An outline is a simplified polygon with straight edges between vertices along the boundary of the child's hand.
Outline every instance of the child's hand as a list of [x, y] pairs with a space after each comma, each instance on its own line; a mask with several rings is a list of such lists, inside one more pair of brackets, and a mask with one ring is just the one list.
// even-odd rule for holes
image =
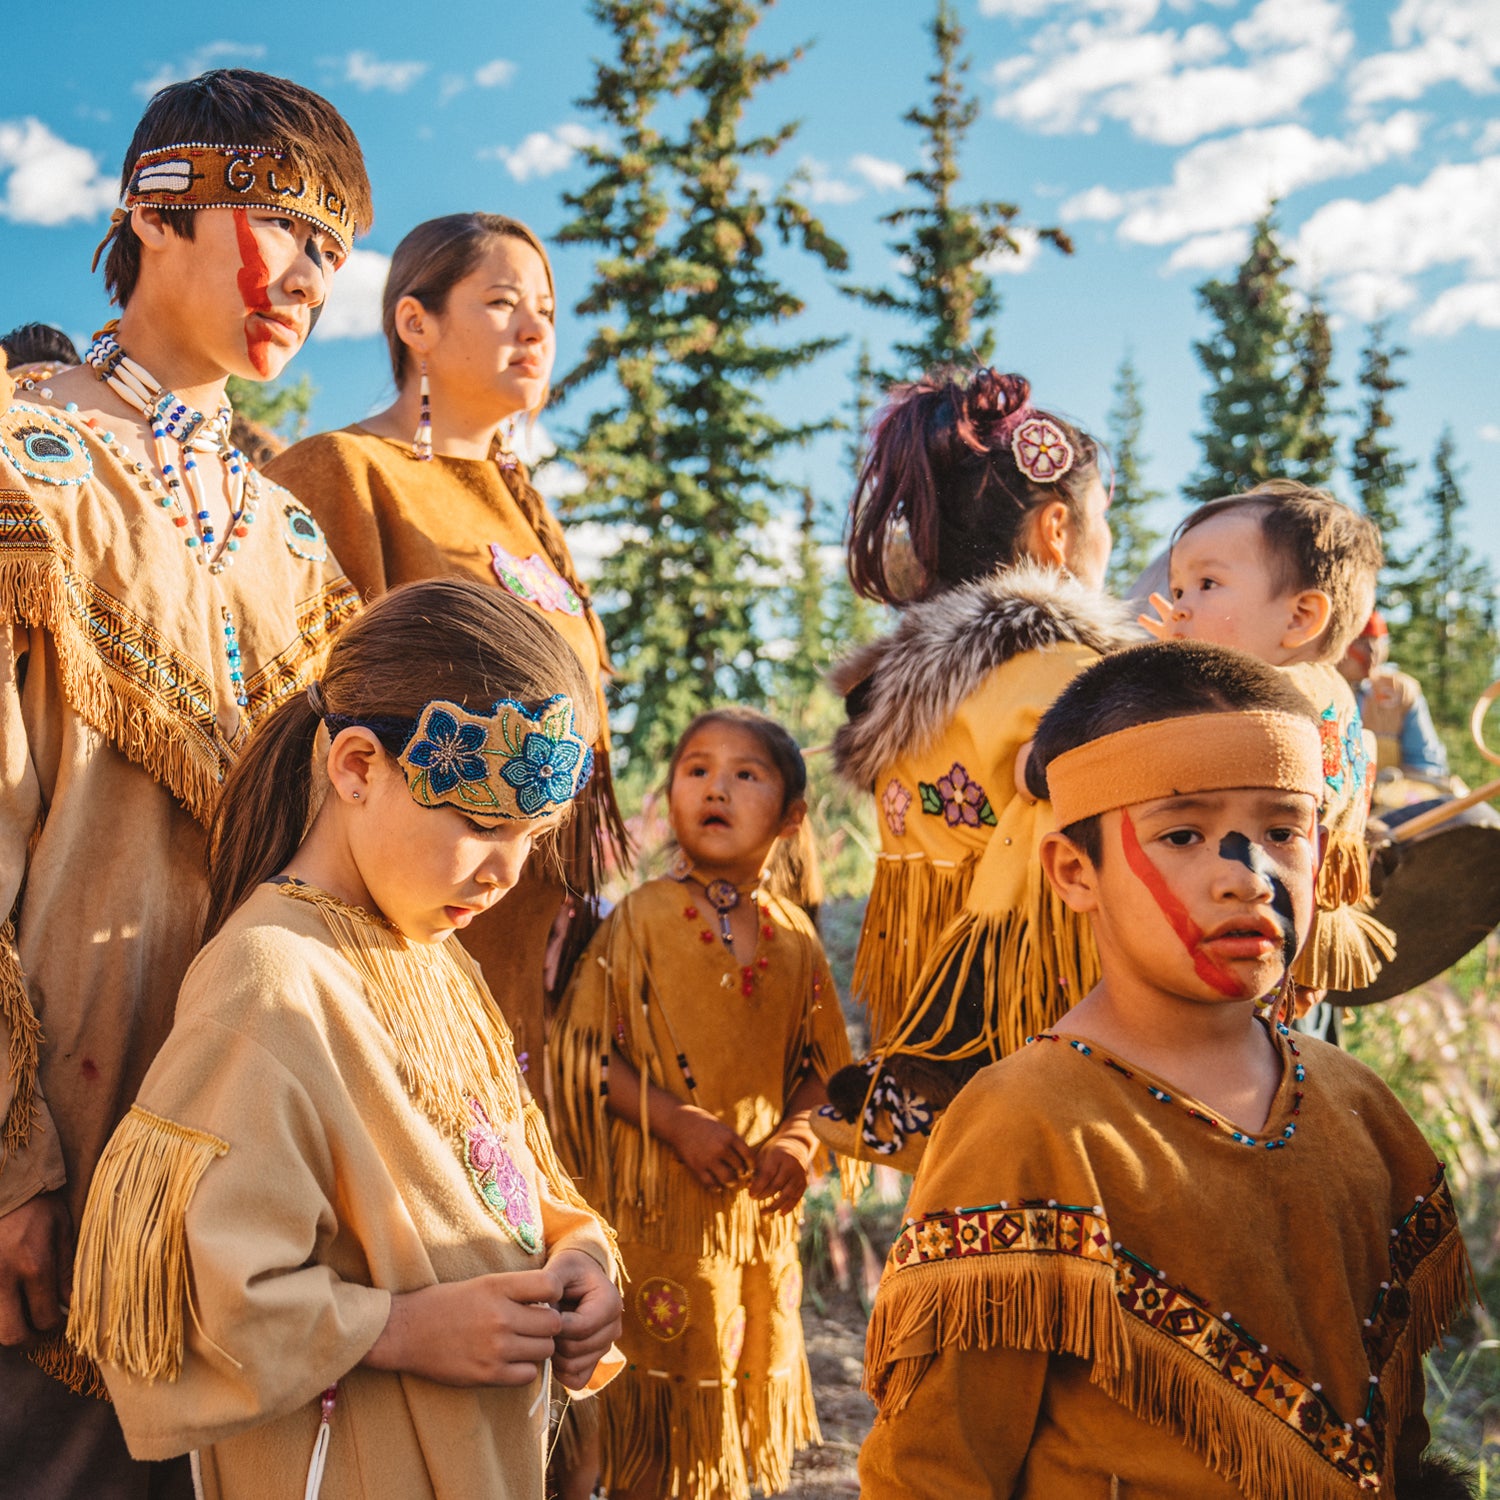
[[591, 1256], [580, 1250], [563, 1250], [548, 1260], [548, 1269], [562, 1278], [564, 1291], [561, 1302], [562, 1330], [555, 1340], [554, 1372], [568, 1390], [585, 1390], [598, 1362], [622, 1332], [622, 1302], [619, 1293], [602, 1268]]
[[762, 1145], [749, 1191], [765, 1214], [792, 1213], [806, 1192], [809, 1168], [818, 1143], [810, 1130], [781, 1130]]
[[668, 1126], [668, 1141], [681, 1161], [707, 1188], [727, 1188], [741, 1183], [754, 1166], [754, 1156], [746, 1142], [733, 1130], [707, 1111], [693, 1105], [682, 1105], [673, 1115]]
[[1137, 615], [1137, 623], [1157, 640], [1172, 639], [1170, 622], [1174, 611], [1172, 602], [1159, 593], [1151, 593], [1149, 600], [1150, 605], [1156, 612], [1155, 616], [1145, 613]]
[[556, 1340], [565, 1323], [556, 1306], [565, 1298], [565, 1279], [549, 1267], [541, 1270], [491, 1274], [394, 1295], [386, 1327], [362, 1362], [374, 1368], [416, 1374], [443, 1384], [459, 1386], [525, 1386], [535, 1379], [543, 1363], [554, 1355]]

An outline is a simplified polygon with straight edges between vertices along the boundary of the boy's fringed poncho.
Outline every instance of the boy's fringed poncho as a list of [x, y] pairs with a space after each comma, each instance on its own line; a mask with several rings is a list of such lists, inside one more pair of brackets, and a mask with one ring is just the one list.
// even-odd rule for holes
[[[761, 934], [754, 960], [742, 967], [719, 939], [716, 914], [697, 885], [660, 878], [633, 892], [611, 913], [580, 965], [549, 1047], [552, 1119], [562, 1158], [577, 1169], [584, 1195], [616, 1225], [629, 1277], [622, 1348], [631, 1364], [600, 1399], [605, 1485], [630, 1485], [661, 1469], [661, 1492], [705, 1500], [747, 1495], [750, 1474], [767, 1494], [786, 1488], [795, 1449], [819, 1437], [800, 1328], [801, 1275], [796, 1248], [801, 1214], [764, 1215], [746, 1190], [708, 1191], [652, 1131], [645, 1082], [714, 1114], [756, 1149], [773, 1134], [798, 1083], [809, 1073], [824, 1078], [851, 1060], [843, 1020], [826, 958], [806, 914], [774, 896], [756, 895]], [[620, 1120], [607, 1109], [611, 1049], [640, 1074], [643, 1129]]]
[[[95, 1165], [171, 1025], [178, 988], [196, 950], [205, 889], [203, 844], [222, 781], [253, 729], [313, 676], [330, 638], [357, 610], [358, 597], [289, 493], [266, 481], [255, 521], [229, 569], [215, 574], [199, 563], [159, 498], [165, 493], [105, 432], [54, 400], [44, 384], [18, 391], [0, 355], [0, 912], [7, 918], [0, 932], [0, 1216], [46, 1191], [61, 1191], [77, 1224]], [[77, 1391], [103, 1396], [99, 1373], [58, 1334], [31, 1353], [35, 1363]], [[0, 1411], [0, 1450], [13, 1430]]]
[[[184, 982], [175, 1027], [100, 1161], [81, 1228], [69, 1338], [103, 1369], [133, 1455], [148, 1460], [199, 1450], [206, 1497], [302, 1493], [318, 1427], [320, 1393], [338, 1383], [324, 1494], [363, 1493], [376, 1474], [380, 1493], [460, 1500], [540, 1495], [547, 1424], [543, 1386], [457, 1388], [361, 1365], [388, 1320], [392, 1295], [484, 1275], [537, 1268], [561, 1248], [581, 1249], [618, 1276], [619, 1264], [610, 1228], [584, 1203], [555, 1157], [540, 1112], [524, 1090], [509, 1034], [473, 963], [456, 943], [411, 945], [379, 919], [302, 885], [261, 886], [204, 950]], [[609, 1356], [594, 1377], [602, 1385], [621, 1363]]]
[[1081, 1040], [1047, 1033], [975, 1079], [948, 1110], [927, 1151], [878, 1293], [867, 1340], [866, 1381], [879, 1413], [859, 1466], [865, 1500], [946, 1500], [953, 1495], [1036, 1496], [1054, 1500], [1137, 1493], [1159, 1500], [1344, 1500], [1401, 1494], [1426, 1444], [1421, 1360], [1469, 1295], [1469, 1264], [1442, 1169], [1410, 1119], [1371, 1071], [1331, 1046], [1276, 1029], [1283, 1078], [1265, 1126], [1253, 1137], [1159, 1079]]
[[1323, 749], [1326, 798], [1320, 821], [1326, 830], [1323, 859], [1316, 888], [1316, 910], [1311, 931], [1292, 973], [1298, 984], [1317, 990], [1353, 991], [1369, 985], [1395, 953], [1395, 934], [1370, 913], [1369, 855], [1364, 835], [1376, 768], [1366, 750], [1358, 710], [1350, 687], [1333, 664], [1304, 662], [1281, 669], [1319, 712]]

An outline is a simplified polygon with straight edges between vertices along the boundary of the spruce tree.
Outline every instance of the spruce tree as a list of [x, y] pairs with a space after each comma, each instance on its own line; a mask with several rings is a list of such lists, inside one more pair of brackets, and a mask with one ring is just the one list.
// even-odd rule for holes
[[[964, 34], [950, 0], [939, 0], [930, 29], [938, 62], [927, 78], [932, 90], [926, 107], [914, 107], [902, 117], [922, 133], [921, 166], [907, 174], [906, 183], [918, 192], [920, 202], [885, 215], [881, 222], [901, 232], [889, 245], [907, 269], [902, 290], [848, 286], [844, 290], [868, 306], [903, 315], [919, 328], [913, 341], [894, 345], [900, 367], [885, 379], [910, 379], [938, 365], [988, 363], [996, 344], [992, 324], [1000, 310], [1000, 298], [986, 265], [1001, 256], [1020, 253], [1018, 205], [993, 199], [966, 204], [958, 201], [959, 157], [964, 138], [980, 114], [979, 100], [965, 87], [969, 59], [960, 55]], [[1072, 253], [1072, 242], [1061, 228], [1046, 227], [1035, 232], [1065, 254]]]
[[1162, 494], [1148, 487], [1142, 473], [1141, 435], [1144, 418], [1140, 378], [1129, 352], [1121, 361], [1114, 388], [1115, 401], [1107, 416], [1109, 449], [1113, 462], [1114, 489], [1108, 517], [1114, 537], [1108, 579], [1109, 589], [1123, 597], [1154, 557], [1163, 538], [1162, 533], [1151, 526], [1145, 513]]
[[[610, 368], [621, 386], [621, 400], [590, 417], [570, 454], [588, 483], [570, 513], [613, 526], [628, 540], [605, 564], [599, 585], [606, 631], [622, 670], [614, 686], [629, 719], [629, 757], [658, 764], [695, 711], [716, 697], [763, 702], [770, 676], [761, 643], [777, 594], [775, 564], [764, 553], [764, 529], [777, 502], [794, 488], [777, 474], [779, 456], [828, 428], [828, 421], [782, 422], [768, 413], [761, 394], [769, 383], [825, 353], [837, 340], [772, 343], [764, 328], [795, 318], [804, 304], [769, 271], [772, 234], [797, 244], [835, 271], [844, 268], [844, 252], [788, 190], [764, 196], [742, 183], [741, 162], [772, 157], [791, 139], [796, 126], [744, 135], [744, 110], [759, 86], [785, 72], [799, 54], [772, 57], [751, 50], [749, 38], [770, 0], [595, 0], [594, 13], [616, 34], [618, 63], [600, 65], [594, 93], [582, 103], [604, 115], [620, 145], [587, 153], [593, 180], [567, 200], [576, 213], [562, 237], [599, 247], [594, 284], [578, 311], [606, 317], [566, 388]], [[654, 110], [667, 96], [681, 97], [690, 115], [682, 134], [668, 138], [653, 128]]]
[[1232, 281], [1210, 280], [1198, 287], [1198, 301], [1216, 325], [1210, 336], [1193, 347], [1211, 385], [1203, 401], [1206, 429], [1198, 435], [1204, 456], [1196, 477], [1184, 490], [1189, 500], [1201, 502], [1243, 490], [1269, 478], [1287, 478], [1313, 484], [1326, 483], [1333, 469], [1333, 440], [1327, 430], [1332, 344], [1326, 316], [1317, 298], [1299, 315], [1287, 277], [1293, 265], [1278, 243], [1273, 209], [1255, 225], [1249, 254]]
[[1388, 433], [1394, 422], [1387, 403], [1391, 395], [1407, 385], [1394, 371], [1395, 363], [1407, 355], [1405, 348], [1388, 343], [1388, 324], [1382, 318], [1369, 327], [1359, 369], [1361, 427], [1353, 442], [1349, 474], [1362, 509], [1381, 532], [1386, 554], [1386, 570], [1382, 577], [1378, 601], [1383, 609], [1390, 603], [1391, 579], [1405, 569], [1406, 561], [1396, 547], [1402, 520], [1396, 498], [1405, 485], [1413, 465], [1400, 459]]
[[1452, 431], [1444, 428], [1433, 453], [1433, 483], [1422, 501], [1427, 521], [1427, 537], [1416, 550], [1400, 586], [1400, 599], [1406, 606], [1407, 619], [1393, 627], [1393, 653], [1400, 665], [1421, 680], [1435, 721], [1452, 749], [1466, 741], [1464, 730], [1474, 702], [1494, 676], [1494, 579], [1488, 566], [1465, 544], [1466, 508]]

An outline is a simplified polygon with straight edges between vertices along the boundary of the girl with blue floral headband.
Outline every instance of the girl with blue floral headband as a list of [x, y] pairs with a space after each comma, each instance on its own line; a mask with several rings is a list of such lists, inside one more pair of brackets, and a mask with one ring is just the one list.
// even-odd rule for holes
[[610, 1346], [621, 1325], [614, 1236], [571, 1187], [524, 1081], [509, 1032], [476, 966], [452, 936], [513, 888], [534, 846], [563, 824], [589, 777], [596, 708], [586, 677], [565, 641], [521, 603], [474, 583], [441, 579], [388, 593], [336, 638], [319, 681], [282, 707], [253, 739], [226, 785], [210, 838], [208, 941], [182, 987], [173, 1030], [102, 1159], [83, 1224], [69, 1334], [101, 1364], [133, 1453], [144, 1459], [197, 1451], [206, 1496], [306, 1493], [364, 1494], [364, 1476], [378, 1471], [382, 1493], [541, 1498], [547, 1433], [549, 1370], [568, 1391], [593, 1390], [619, 1368]]

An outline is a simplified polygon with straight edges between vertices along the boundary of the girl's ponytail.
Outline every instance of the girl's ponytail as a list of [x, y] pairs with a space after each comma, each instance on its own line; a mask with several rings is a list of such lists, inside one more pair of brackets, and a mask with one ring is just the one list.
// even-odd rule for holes
[[298, 693], [278, 708], [255, 732], [229, 775], [210, 826], [208, 854], [209, 893], [204, 941], [216, 934], [230, 914], [260, 882], [279, 871], [293, 855], [304, 837], [311, 816], [313, 747], [321, 721], [305, 693]]
[[765, 888], [770, 894], [803, 908], [816, 926], [820, 907], [826, 897], [817, 846], [809, 812], [794, 833], [777, 839], [763, 878]]

